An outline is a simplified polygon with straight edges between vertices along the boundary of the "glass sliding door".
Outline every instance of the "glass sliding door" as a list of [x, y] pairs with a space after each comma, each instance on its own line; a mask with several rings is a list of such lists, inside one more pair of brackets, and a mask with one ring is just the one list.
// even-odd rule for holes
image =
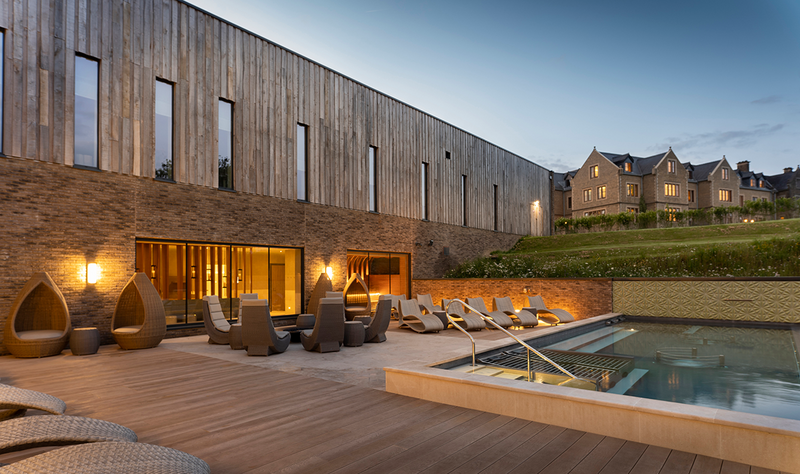
[[377, 304], [378, 297], [383, 294], [390, 294], [410, 296], [410, 256], [407, 254], [384, 252], [347, 251], [347, 270], [348, 278], [354, 273], [358, 273], [367, 285], [373, 307]]
[[275, 316], [295, 315], [302, 313], [303, 289], [303, 253], [302, 249], [203, 243], [136, 240], [136, 271], [147, 273], [162, 298], [167, 316], [167, 324], [171, 326], [203, 322], [203, 297], [207, 295], [217, 295], [227, 319], [238, 319], [239, 297], [241, 293], [256, 293], [259, 299], [269, 300], [271, 314]]

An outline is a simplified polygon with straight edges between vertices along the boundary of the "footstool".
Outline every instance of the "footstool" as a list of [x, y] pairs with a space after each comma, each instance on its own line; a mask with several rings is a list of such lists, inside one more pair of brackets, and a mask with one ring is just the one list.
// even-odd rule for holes
[[100, 342], [98, 329], [94, 327], [90, 327], [86, 328], [75, 328], [72, 330], [69, 343], [71, 352], [75, 355], [85, 355], [96, 354], [99, 348]]
[[235, 324], [230, 326], [229, 331], [229, 342], [231, 349], [236, 350], [242, 350], [246, 348], [243, 346], [242, 333], [242, 324]]
[[350, 347], [363, 346], [365, 335], [365, 327], [361, 321], [345, 321], [345, 327], [344, 340], [343, 345]]

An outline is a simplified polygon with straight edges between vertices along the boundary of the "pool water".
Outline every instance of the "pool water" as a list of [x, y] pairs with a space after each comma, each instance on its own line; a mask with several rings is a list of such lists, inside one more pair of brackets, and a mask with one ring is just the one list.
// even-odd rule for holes
[[545, 348], [602, 354], [634, 356], [636, 369], [608, 392], [695, 405], [800, 420], [800, 367], [797, 344], [800, 339], [800, 330], [764, 329], [666, 324], [638, 322], [622, 322], [548, 346]]

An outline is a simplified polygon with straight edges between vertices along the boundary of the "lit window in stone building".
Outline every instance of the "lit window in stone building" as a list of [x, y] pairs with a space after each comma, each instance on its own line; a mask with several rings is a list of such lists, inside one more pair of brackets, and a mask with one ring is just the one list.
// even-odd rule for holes
[[668, 172], [671, 173], [675, 173], [676, 171], [676, 162], [673, 160], [668, 160]]
[[679, 185], [677, 184], [669, 183], [665, 183], [665, 195], [668, 196], [679, 196]]
[[598, 186], [597, 189], [597, 199], [605, 199], [606, 197], [606, 186], [604, 185], [602, 186]]
[[592, 190], [590, 189], [586, 189], [583, 191], [584, 201], [584, 202], [588, 202], [592, 201]]
[[599, 175], [599, 166], [597, 165], [595, 165], [590, 167], [589, 172], [590, 178], [597, 178]]
[[732, 202], [732, 191], [730, 190], [720, 189], [719, 192], [719, 200], [723, 202]]
[[632, 163], [625, 163], [624, 168], [626, 172], [632, 172]]
[[724, 180], [728, 180], [729, 178], [729, 169], [727, 168], [722, 168], [722, 179]]
[[639, 188], [638, 184], [631, 183], [627, 183], [627, 196], [632, 197], [638, 197], [639, 195]]

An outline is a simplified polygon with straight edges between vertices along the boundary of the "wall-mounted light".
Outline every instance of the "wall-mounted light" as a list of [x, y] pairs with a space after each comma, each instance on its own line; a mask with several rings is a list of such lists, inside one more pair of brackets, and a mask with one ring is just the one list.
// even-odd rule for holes
[[87, 283], [92, 284], [96, 283], [100, 277], [101, 271], [100, 267], [95, 263], [88, 263], [86, 271]]
[[156, 279], [156, 274], [157, 266], [155, 265], [151, 265], [151, 279]]
[[211, 280], [212, 282], [212, 274], [211, 265], [209, 264], [207, 265], [206, 274], [206, 280], [210, 282]]
[[536, 200], [538, 201], [534, 201], [533, 205], [535, 210], [536, 209], [539, 207], [540, 201]]
[[243, 273], [242, 269], [237, 269], [237, 283], [241, 283], [243, 279]]
[[194, 279], [196, 278], [196, 267], [197, 266], [193, 265], [191, 267], [191, 278]]
[[332, 281], [333, 279], [333, 271], [331, 266], [327, 266], [325, 270], [325, 272], [330, 280]]

